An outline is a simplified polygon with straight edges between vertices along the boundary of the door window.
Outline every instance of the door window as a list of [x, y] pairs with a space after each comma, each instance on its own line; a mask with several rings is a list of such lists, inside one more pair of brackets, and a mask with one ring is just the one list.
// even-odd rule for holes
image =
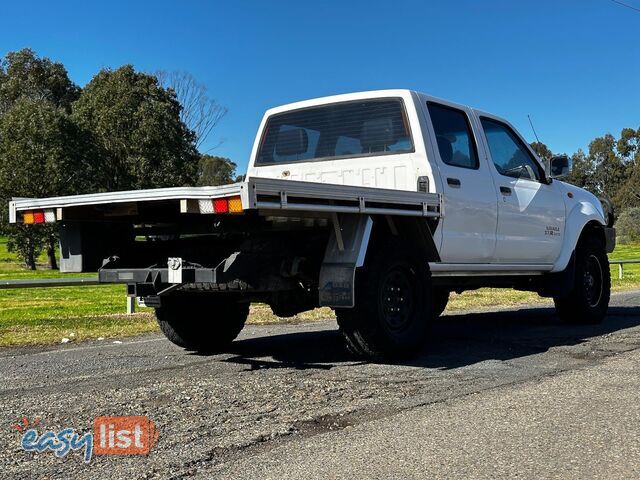
[[481, 122], [487, 141], [493, 162], [497, 171], [501, 174], [510, 177], [541, 181], [543, 175], [540, 166], [520, 139], [510, 128], [503, 124], [483, 117]]
[[476, 147], [471, 132], [470, 126], [466, 114], [462, 111], [430, 102], [428, 102], [428, 108], [435, 133], [439, 152], [442, 160], [446, 164], [458, 167], [473, 169], [477, 169], [479, 165]]

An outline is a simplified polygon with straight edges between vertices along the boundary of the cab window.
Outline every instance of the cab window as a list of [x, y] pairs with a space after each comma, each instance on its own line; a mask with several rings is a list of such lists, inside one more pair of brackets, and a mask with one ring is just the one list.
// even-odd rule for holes
[[481, 122], [487, 141], [493, 162], [497, 171], [502, 175], [515, 178], [541, 181], [543, 175], [540, 166], [523, 143], [511, 128], [499, 122], [483, 117], [482, 116]]
[[465, 168], [473, 169], [477, 169], [479, 165], [476, 147], [471, 133], [471, 129], [466, 115], [463, 111], [434, 103], [428, 102], [429, 115], [431, 119], [436, 137], [437, 144], [441, 160], [448, 165]]

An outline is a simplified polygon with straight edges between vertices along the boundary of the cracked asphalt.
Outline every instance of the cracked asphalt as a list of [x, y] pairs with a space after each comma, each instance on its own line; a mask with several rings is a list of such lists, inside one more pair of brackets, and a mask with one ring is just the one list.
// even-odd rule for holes
[[[125, 339], [119, 345], [108, 341], [40, 348], [0, 349], [0, 406], [3, 420], [0, 430], [0, 469], [2, 478], [109, 478], [113, 479], [152, 478], [274, 478], [640, 478], [640, 375], [640, 291], [614, 295], [608, 318], [599, 326], [559, 325], [550, 306], [446, 315], [435, 324], [432, 339], [418, 359], [394, 364], [371, 364], [352, 359], [344, 350], [334, 322], [247, 327], [227, 353], [206, 357], [183, 351], [157, 335]], [[51, 452], [29, 454], [20, 449], [20, 434], [11, 426], [23, 416], [41, 418], [40, 431], [72, 427], [81, 432], [91, 431], [94, 417], [102, 415], [148, 415], [158, 427], [161, 437], [149, 456], [96, 456], [86, 465], [78, 451], [58, 460]]]

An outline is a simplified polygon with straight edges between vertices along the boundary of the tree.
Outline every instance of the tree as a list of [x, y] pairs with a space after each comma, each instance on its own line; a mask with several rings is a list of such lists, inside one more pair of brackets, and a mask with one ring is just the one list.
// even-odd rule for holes
[[47, 233], [45, 228], [40, 228], [41, 226], [15, 224], [8, 227], [9, 237], [7, 243], [7, 250], [12, 253], [16, 253], [18, 257], [24, 261], [25, 267], [31, 270], [36, 270], [36, 260], [47, 243]]
[[611, 198], [615, 198], [624, 181], [627, 173], [624, 162], [616, 153], [616, 140], [610, 133], [593, 140], [589, 145], [589, 160], [593, 166], [593, 176], [595, 193]]
[[[24, 97], [17, 100], [9, 110], [0, 117], [0, 198], [6, 200], [14, 196], [21, 197], [42, 197], [71, 194], [82, 191], [84, 182], [83, 172], [88, 171], [90, 146], [84, 142], [85, 138], [63, 109], [56, 107], [47, 100], [35, 100]], [[49, 229], [24, 228], [13, 226], [9, 231], [12, 236], [10, 246], [20, 254], [29, 268], [35, 269], [35, 260], [44, 240], [46, 240], [51, 267], [55, 267], [55, 230]]]
[[203, 143], [227, 112], [226, 108], [220, 105], [208, 95], [207, 87], [199, 82], [190, 74], [186, 72], [176, 71], [169, 72], [165, 71], [159, 71], [155, 74], [160, 85], [175, 92], [177, 98], [182, 106], [181, 119], [195, 134], [195, 142], [197, 148]]
[[84, 88], [80, 97], [73, 105], [72, 117], [80, 126], [90, 132], [99, 151], [96, 160], [97, 170], [94, 185], [95, 190], [108, 191], [188, 185], [194, 185], [197, 179], [199, 157], [195, 145], [195, 135], [180, 118], [181, 107], [175, 93], [160, 86], [155, 76], [137, 72], [130, 64], [114, 70], [102, 69]]
[[0, 114], [5, 113], [18, 99], [26, 97], [36, 100], [46, 100], [70, 113], [71, 105], [79, 96], [80, 88], [71, 81], [65, 68], [61, 63], [54, 62], [47, 58], [39, 57], [30, 49], [24, 49], [14, 52], [9, 52], [0, 63]]
[[[26, 99], [35, 102], [41, 106], [45, 103], [66, 113], [70, 112], [72, 102], [78, 98], [80, 90], [69, 78], [66, 70], [62, 64], [43, 57], [38, 57], [30, 48], [14, 52], [10, 52], [0, 62], [0, 118], [7, 115], [16, 104]], [[34, 254], [46, 242], [50, 267], [56, 269], [55, 252], [57, 241], [57, 231], [53, 228], [43, 229], [8, 227], [3, 208], [3, 213], [0, 217], [2, 230], [10, 235], [9, 246], [19, 253], [31, 267], [35, 268]], [[40, 138], [41, 129], [46, 127], [32, 116], [27, 120], [33, 120], [31, 132], [24, 129], [25, 125], [16, 125], [17, 120], [14, 115], [9, 122], [9, 135], [13, 134], [12, 128], [16, 127], [24, 135], [35, 134], [29, 141], [33, 143], [32, 154]], [[11, 171], [12, 178], [23, 175], [33, 178], [36, 170], [28, 171], [19, 169]], [[18, 194], [9, 187], [0, 198], [4, 203], [12, 196]], [[34, 111], [23, 105], [17, 108], [21, 111], [26, 108], [30, 116]], [[43, 133], [47, 140], [51, 140], [51, 131]], [[7, 187], [8, 178], [2, 177], [0, 181]], [[5, 150], [9, 147], [5, 141], [4, 146]], [[44, 179], [49, 182], [49, 177], [40, 177]], [[35, 195], [31, 191], [25, 195]], [[51, 158], [60, 158], [54, 154]], [[51, 167], [46, 170], [52, 171]], [[21, 146], [25, 146], [24, 141]]]
[[640, 207], [632, 207], [624, 210], [619, 217], [616, 226], [620, 237], [627, 242], [635, 242], [640, 241]]
[[201, 155], [200, 162], [200, 170], [198, 182], [198, 185], [203, 186], [211, 186], [228, 184], [234, 182], [235, 176], [236, 164], [227, 158], [208, 155]]
[[572, 169], [566, 180], [570, 183], [579, 187], [584, 188], [594, 193], [596, 187], [593, 175], [594, 166], [591, 160], [581, 148], [577, 152], [572, 155]]
[[550, 160], [553, 154], [546, 144], [539, 142], [534, 142], [529, 144], [539, 157], [546, 162]]
[[618, 209], [624, 209], [632, 207], [640, 207], [640, 165], [634, 165], [629, 168], [623, 186], [619, 189], [614, 201]]
[[620, 138], [617, 142], [616, 146], [619, 153], [626, 162], [635, 165], [640, 163], [640, 128], [636, 130], [629, 128], [624, 128], [621, 132]]

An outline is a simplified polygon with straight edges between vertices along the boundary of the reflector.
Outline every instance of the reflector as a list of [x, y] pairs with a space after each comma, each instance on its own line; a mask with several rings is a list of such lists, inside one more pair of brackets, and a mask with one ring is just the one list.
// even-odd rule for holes
[[45, 218], [45, 223], [52, 223], [56, 222], [56, 212], [53, 210], [45, 210], [44, 214]]

